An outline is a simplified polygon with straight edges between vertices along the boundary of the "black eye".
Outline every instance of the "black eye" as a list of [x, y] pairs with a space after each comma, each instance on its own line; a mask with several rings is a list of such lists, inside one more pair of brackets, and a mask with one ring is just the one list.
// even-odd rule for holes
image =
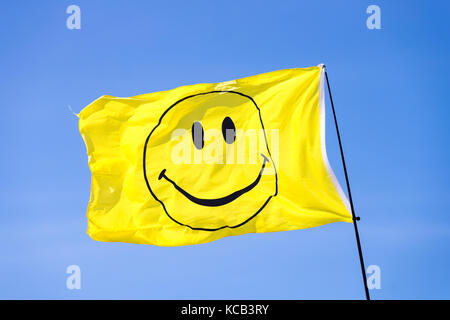
[[236, 137], [236, 129], [234, 124], [231, 118], [227, 117], [223, 120], [222, 127], [222, 131], [224, 139], [227, 144], [231, 144], [235, 141]]
[[192, 136], [193, 142], [196, 148], [200, 150], [203, 148], [204, 144], [204, 133], [203, 128], [200, 122], [197, 121], [193, 123], [192, 130]]

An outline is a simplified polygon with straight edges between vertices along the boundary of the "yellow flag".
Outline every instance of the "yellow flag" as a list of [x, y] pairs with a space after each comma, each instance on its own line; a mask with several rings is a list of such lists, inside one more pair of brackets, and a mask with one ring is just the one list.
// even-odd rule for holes
[[227, 236], [308, 228], [339, 221], [352, 222], [348, 202], [328, 162], [325, 143], [324, 69], [320, 66], [310, 68], [281, 70], [221, 83], [185, 86], [168, 91], [145, 94], [128, 98], [102, 96], [80, 112], [79, 128], [86, 145], [92, 177], [91, 196], [88, 207], [88, 233], [94, 240], [151, 244], [163, 246], [189, 245], [208, 242]]

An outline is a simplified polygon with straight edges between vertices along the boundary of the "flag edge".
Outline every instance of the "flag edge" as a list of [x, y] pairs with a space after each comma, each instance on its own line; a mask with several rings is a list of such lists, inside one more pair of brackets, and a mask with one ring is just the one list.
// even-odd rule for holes
[[325, 90], [324, 86], [325, 68], [325, 64], [319, 64], [318, 67], [320, 67], [319, 86], [319, 102], [320, 124], [320, 134], [322, 155], [324, 164], [327, 171], [344, 205], [348, 211], [350, 215], [352, 214], [351, 207], [349, 201], [340, 184], [329, 162], [326, 149], [326, 133], [325, 110]]

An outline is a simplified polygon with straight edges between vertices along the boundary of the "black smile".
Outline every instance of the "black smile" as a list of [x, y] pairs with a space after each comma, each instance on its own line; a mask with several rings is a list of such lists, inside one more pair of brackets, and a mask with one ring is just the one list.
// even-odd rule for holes
[[269, 160], [265, 155], [261, 154], [264, 159], [261, 169], [256, 179], [252, 183], [247, 186], [224, 197], [219, 198], [215, 199], [204, 199], [198, 198], [192, 195], [183, 189], [179, 186], [172, 180], [165, 175], [166, 169], [162, 170], [159, 176], [159, 180], [163, 178], [169, 182], [181, 193], [187, 198], [193, 202], [200, 205], [205, 206], [209, 206], [213, 207], [220, 206], [227, 204], [233, 201], [245, 193], [251, 190], [258, 184], [260, 180], [266, 164]]

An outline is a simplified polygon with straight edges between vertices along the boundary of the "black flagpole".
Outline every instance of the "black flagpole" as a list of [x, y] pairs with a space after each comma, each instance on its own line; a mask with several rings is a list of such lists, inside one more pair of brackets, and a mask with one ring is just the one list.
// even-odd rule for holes
[[327, 73], [325, 65], [323, 66], [325, 74], [329, 95], [333, 113], [336, 130], [340, 149], [341, 157], [342, 162], [345, 175], [346, 182], [350, 204], [351, 208], [356, 239], [358, 249], [361, 268], [364, 283], [364, 287], [367, 300], [370, 300], [370, 296], [368, 288], [363, 257], [357, 223], [361, 219], [355, 215], [355, 213], [350, 187], [346, 166], [340, 135], [333, 101], [329, 82]]

